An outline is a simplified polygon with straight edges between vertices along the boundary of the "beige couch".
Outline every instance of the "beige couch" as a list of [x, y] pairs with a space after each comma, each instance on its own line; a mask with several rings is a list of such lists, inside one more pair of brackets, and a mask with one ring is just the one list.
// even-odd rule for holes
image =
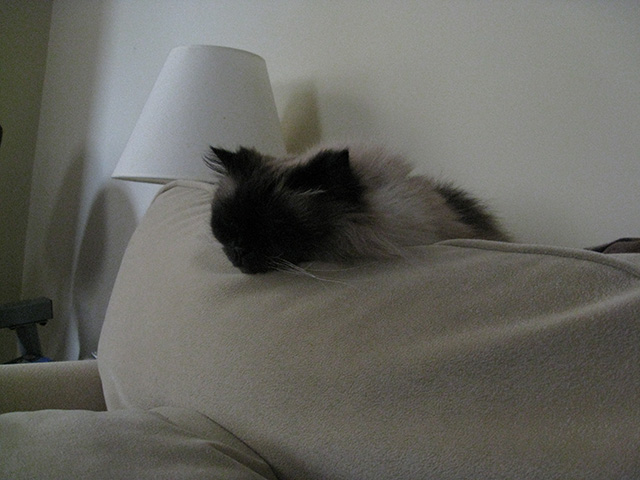
[[162, 189], [131, 239], [117, 279], [103, 327], [97, 360], [0, 367], [0, 411], [11, 412], [0, 416], [0, 479], [185, 479], [444, 479], [561, 478], [602, 479], [640, 478], [640, 255], [608, 255], [580, 250], [476, 241], [455, 241], [415, 248], [410, 258], [385, 262], [365, 262], [350, 266], [313, 264], [311, 277], [282, 272], [251, 276], [242, 274], [229, 264], [208, 229], [213, 186], [204, 183], [176, 182]]

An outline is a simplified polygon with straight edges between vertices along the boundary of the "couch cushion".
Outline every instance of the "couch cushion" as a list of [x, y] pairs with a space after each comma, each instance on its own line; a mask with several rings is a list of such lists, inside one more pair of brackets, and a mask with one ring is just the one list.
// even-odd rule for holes
[[174, 408], [160, 408], [149, 411], [132, 409], [108, 412], [95, 412], [80, 410], [44, 410], [32, 412], [17, 412], [0, 415], [0, 478], [9, 480], [34, 479], [43, 480], [92, 479], [116, 480], [121, 479], [176, 480], [185, 479], [196, 480], [209, 479], [276, 480], [267, 464], [238, 439], [204, 416], [195, 412]]
[[616, 478], [640, 476], [640, 256], [617, 257], [579, 250], [478, 241], [457, 241], [415, 248], [409, 258], [383, 262], [364, 262], [349, 266], [315, 264], [307, 275], [282, 272], [247, 276], [231, 266], [208, 228], [213, 185], [179, 182], [163, 188], [131, 239], [116, 282], [100, 341], [99, 366], [108, 408], [150, 408], [170, 404], [200, 411], [242, 439], [268, 461], [281, 479], [516, 478]]

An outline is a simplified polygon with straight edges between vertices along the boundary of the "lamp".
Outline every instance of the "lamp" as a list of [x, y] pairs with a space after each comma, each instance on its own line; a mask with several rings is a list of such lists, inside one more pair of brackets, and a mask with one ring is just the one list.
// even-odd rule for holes
[[112, 175], [113, 178], [154, 183], [165, 183], [177, 179], [211, 181], [211, 173], [202, 160], [210, 145], [233, 150], [240, 146], [253, 147], [266, 154], [281, 155], [286, 152], [265, 62], [260, 56], [246, 51], [218, 46], [195, 45], [174, 48], [170, 53], [149, 96], [139, 119]]

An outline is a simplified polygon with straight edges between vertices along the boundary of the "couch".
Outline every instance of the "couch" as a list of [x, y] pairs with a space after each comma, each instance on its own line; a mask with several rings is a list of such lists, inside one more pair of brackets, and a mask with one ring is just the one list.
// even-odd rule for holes
[[304, 273], [277, 272], [260, 275], [243, 275], [228, 262], [209, 230], [210, 203], [215, 187], [207, 183], [178, 181], [162, 188], [132, 236], [115, 283], [101, 335], [97, 360], [1, 366], [0, 380], [0, 479], [278, 479], [282, 480], [395, 479], [607, 479], [640, 478], [640, 254], [609, 255], [586, 250], [462, 239], [413, 248], [407, 258], [347, 265], [312, 264]]

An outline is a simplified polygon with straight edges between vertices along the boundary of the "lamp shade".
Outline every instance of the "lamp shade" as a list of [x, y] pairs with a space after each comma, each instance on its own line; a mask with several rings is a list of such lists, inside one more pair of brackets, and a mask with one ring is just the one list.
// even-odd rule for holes
[[202, 160], [210, 145], [232, 150], [240, 146], [251, 147], [269, 155], [281, 155], [286, 152], [265, 61], [260, 56], [241, 50], [216, 46], [197, 45], [174, 48], [170, 53], [151, 92], [130, 138], [113, 173], [114, 178], [154, 183], [164, 183], [177, 179], [211, 181], [212, 173]]

